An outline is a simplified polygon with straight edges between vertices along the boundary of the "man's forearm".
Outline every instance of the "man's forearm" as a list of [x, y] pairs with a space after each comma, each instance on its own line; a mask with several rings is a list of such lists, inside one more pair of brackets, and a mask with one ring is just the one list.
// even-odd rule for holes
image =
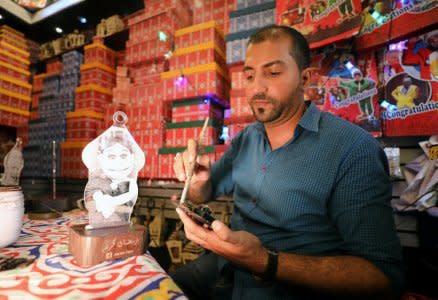
[[359, 296], [369, 299], [373, 296], [381, 297], [381, 299], [390, 299], [391, 290], [390, 283], [386, 276], [376, 267], [372, 264], [364, 259], [352, 256], [338, 256], [318, 257], [297, 255], [286, 253], [280, 253], [279, 260], [279, 265], [277, 275], [278, 280], [287, 282], [314, 290], [318, 290], [325, 293], [340, 297], [344, 296], [349, 297], [353, 296], [357, 299]]
[[[351, 256], [309, 256], [299, 255], [281, 252], [279, 255], [278, 268], [276, 276], [276, 280], [288, 283], [294, 286], [323, 294], [337, 298], [360, 299], [392, 299], [391, 285], [388, 279], [379, 269], [369, 262], [362, 258]], [[243, 264], [251, 271], [259, 275], [263, 271], [267, 263], [267, 254], [253, 258], [250, 263], [247, 259]], [[262, 258], [264, 261], [263, 267], [259, 264]]]

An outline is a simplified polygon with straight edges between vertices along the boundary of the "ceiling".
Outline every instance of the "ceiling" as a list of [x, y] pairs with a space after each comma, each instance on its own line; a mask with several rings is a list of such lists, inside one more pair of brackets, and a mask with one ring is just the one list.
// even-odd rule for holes
[[[24, 33], [26, 37], [40, 43], [53, 40], [76, 29], [83, 30], [93, 28], [103, 19], [115, 14], [119, 14], [122, 17], [144, 8], [144, 0], [129, 0], [125, 1], [119, 0], [60, 0], [42, 9], [32, 12], [22, 7], [10, 0], [0, 0], [0, 13], [2, 17], [0, 24], [5, 24], [14, 28]], [[55, 31], [56, 26], [64, 29], [61, 35]], [[79, 17], [86, 17], [87, 23], [83, 24], [79, 21]]]

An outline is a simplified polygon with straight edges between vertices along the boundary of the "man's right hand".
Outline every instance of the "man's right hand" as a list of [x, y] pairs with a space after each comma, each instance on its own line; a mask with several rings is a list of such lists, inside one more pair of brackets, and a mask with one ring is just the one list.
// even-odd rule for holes
[[195, 165], [192, 179], [191, 180], [191, 187], [199, 186], [204, 184], [208, 181], [210, 174], [210, 169], [211, 165], [210, 158], [206, 155], [202, 155], [198, 153], [198, 149], [197, 142], [189, 138], [187, 148], [183, 153], [179, 153], [175, 156], [174, 161], [173, 168], [176, 176], [179, 181], [185, 181], [193, 165]]

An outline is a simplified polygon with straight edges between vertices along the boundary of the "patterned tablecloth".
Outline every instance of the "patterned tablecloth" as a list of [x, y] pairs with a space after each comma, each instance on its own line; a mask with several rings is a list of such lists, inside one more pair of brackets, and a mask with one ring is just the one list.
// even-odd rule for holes
[[77, 265], [75, 260], [68, 251], [68, 227], [72, 225], [86, 223], [88, 217], [82, 212], [78, 210], [64, 214], [63, 217], [51, 220], [39, 221], [25, 219], [19, 239], [13, 244], [5, 248], [0, 249], [0, 256], [32, 258], [36, 258], [34, 262], [27, 266], [0, 272], [0, 300], [7, 299], [107, 299], [187, 299], [180, 290], [151, 255], [147, 254], [102, 263], [92, 267], [84, 268]]

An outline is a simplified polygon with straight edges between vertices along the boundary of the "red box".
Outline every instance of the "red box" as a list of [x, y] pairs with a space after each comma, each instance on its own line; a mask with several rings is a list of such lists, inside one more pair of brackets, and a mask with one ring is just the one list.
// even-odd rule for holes
[[14, 78], [6, 75], [4, 75], [0, 77], [0, 89], [2, 89], [9, 92], [15, 94], [19, 94], [16, 96], [23, 96], [27, 98], [30, 98], [32, 86], [28, 83]]
[[46, 73], [49, 74], [56, 74], [61, 73], [63, 66], [62, 61], [58, 58], [52, 58], [47, 61], [46, 68]]
[[195, 24], [207, 22], [213, 20], [217, 23], [220, 29], [226, 34], [229, 32], [229, 15], [235, 8], [235, 0], [211, 0], [209, 1], [202, 1], [202, 5], [198, 6], [194, 5], [193, 12], [193, 23]]
[[86, 68], [82, 68], [84, 65], [81, 68], [81, 85], [94, 84], [110, 89], [114, 87], [116, 83], [116, 81], [115, 72], [110, 72], [110, 70], [105, 70], [98, 67]]
[[[136, 20], [142, 20], [142, 18], [150, 18], [159, 14], [163, 12], [170, 12], [174, 15], [175, 23], [179, 24], [179, 27], [176, 27], [175, 29], [188, 26], [192, 23], [192, 13], [190, 9], [190, 5], [189, 1], [183, 0], [153, 0], [151, 1], [145, 1], [145, 8], [142, 16], [138, 16], [132, 20], [129, 21], [134, 22], [139, 22]], [[128, 26], [130, 23], [128, 20]]]
[[[164, 98], [167, 101], [206, 96], [217, 98], [222, 103], [226, 106], [228, 106], [229, 100], [229, 92], [230, 86], [228, 78], [224, 77], [224, 73], [217, 68], [216, 70], [206, 71], [184, 75], [187, 79], [187, 84], [179, 86], [176, 81], [178, 77], [173, 77], [169, 78], [163, 73], [164, 77], [163, 81], [165, 93]], [[203, 66], [197, 66], [201, 68]], [[196, 67], [191, 69], [198, 68]]]
[[29, 67], [30, 63], [28, 59], [25, 59], [17, 56], [16, 54], [5, 51], [7, 48], [0, 50], [0, 62], [10, 64], [20, 69], [25, 70], [29, 70]]
[[17, 109], [25, 111], [29, 111], [31, 100], [31, 98], [27, 96], [19, 95], [15, 95], [12, 93], [6, 90], [2, 91], [0, 91], [0, 104], [3, 105], [10, 107], [14, 109]]
[[224, 56], [217, 51], [213, 48], [208, 48], [210, 49], [205, 49], [191, 52], [186, 54], [178, 55], [177, 52], [172, 57], [169, 62], [170, 64], [170, 70], [177, 70], [194, 67], [198, 65], [208, 64], [211, 63], [215, 63], [223, 69], [226, 69], [226, 62]]
[[245, 77], [243, 71], [243, 63], [235, 63], [237, 64], [229, 65], [229, 70], [231, 78], [231, 86], [234, 91], [234, 89], [238, 90], [242, 89], [242, 91], [245, 87]]
[[17, 137], [21, 138], [24, 146], [28, 145], [29, 141], [29, 129], [28, 124], [24, 124], [26, 125], [18, 126], [17, 129]]
[[124, 50], [122, 51], [117, 51], [116, 54], [116, 65], [118, 66], [122, 66], [126, 65], [126, 51]]
[[188, 105], [175, 106], [175, 102], [172, 108], [172, 123], [204, 120], [208, 117], [213, 120], [221, 122], [223, 120], [224, 114], [223, 108], [211, 102], [204, 103], [201, 99], [201, 102], [196, 104]]
[[27, 124], [28, 120], [28, 115], [20, 114], [19, 114], [0, 108], [0, 125], [15, 127], [23, 126], [23, 125]]
[[30, 73], [29, 71], [18, 68], [8, 63], [5, 63], [0, 61], [0, 74], [9, 76], [17, 79], [23, 81], [27, 82], [29, 81]]
[[144, 13], [138, 16], [131, 21], [129, 27], [130, 32], [129, 39], [136, 42], [157, 39], [160, 31], [166, 34], [169, 39], [173, 39], [173, 34], [176, 29], [178, 29], [174, 27], [177, 26], [178, 20], [175, 20], [172, 13], [166, 12], [161, 13], [148, 18]]
[[88, 110], [92, 110], [98, 112], [103, 112], [104, 106], [112, 103], [112, 92], [99, 86], [91, 84], [93, 85], [82, 85], [76, 89], [75, 104], [75, 109], [78, 110], [83, 109]]
[[24, 38], [17, 37], [16, 35], [12, 35], [7, 32], [8, 31], [2, 31], [0, 28], [0, 43], [3, 42], [5, 42], [21, 50], [28, 51], [28, 47], [29, 49], [27, 42]]
[[133, 65], [143, 63], [153, 62], [156, 58], [161, 58], [171, 50], [172, 45], [170, 40], [165, 41], [161, 41], [156, 38], [155, 39], [137, 42], [138, 41], [131, 41], [131, 40], [126, 43], [126, 52], [127, 50], [126, 60], [128, 64]]
[[157, 150], [145, 150], [145, 163], [144, 167], [140, 171], [138, 175], [139, 178], [153, 179], [157, 177], [158, 175], [158, 157]]
[[133, 85], [130, 90], [130, 103], [137, 105], [155, 105], [162, 102], [164, 97], [163, 92], [163, 83], [159, 81], [159, 82], [151, 84]]
[[103, 64], [115, 69], [115, 64], [116, 56], [115, 51], [103, 45], [100, 41], [96, 39], [93, 43], [84, 47], [84, 64], [90, 64], [95, 62]]
[[46, 74], [44, 73], [36, 75], [33, 76], [32, 91], [32, 92], [37, 93], [35, 92], [40, 92], [43, 90], [43, 86], [44, 80], [46, 76]]
[[253, 116], [253, 114], [251, 108], [248, 103], [246, 97], [235, 96], [231, 96], [230, 98], [230, 102], [231, 116], [234, 117], [249, 116]]
[[18, 58], [22, 59], [26, 61], [29, 61], [30, 53], [27, 51], [19, 48], [5, 41], [0, 41], [0, 44], [2, 51], [8, 53], [8, 56], [14, 56]]
[[[202, 127], [192, 127], [188, 128], [167, 128], [165, 132], [165, 147], [186, 147], [189, 139], [196, 139], [199, 137]], [[218, 136], [219, 133], [217, 128], [213, 127], [207, 127], [205, 132], [203, 144], [206, 145], [213, 145], [217, 144]]]
[[88, 170], [82, 161], [82, 151], [85, 146], [89, 141], [82, 141], [76, 144], [71, 142], [61, 143], [61, 176], [67, 178], [74, 178], [83, 179], [88, 178]]
[[175, 34], [175, 45], [176, 49], [192, 47], [200, 45], [206, 43], [213, 43], [218, 49], [224, 53], [226, 49], [226, 46], [222, 30], [218, 27], [217, 22], [211, 21], [205, 23], [193, 25], [193, 26], [185, 28], [178, 30]]

